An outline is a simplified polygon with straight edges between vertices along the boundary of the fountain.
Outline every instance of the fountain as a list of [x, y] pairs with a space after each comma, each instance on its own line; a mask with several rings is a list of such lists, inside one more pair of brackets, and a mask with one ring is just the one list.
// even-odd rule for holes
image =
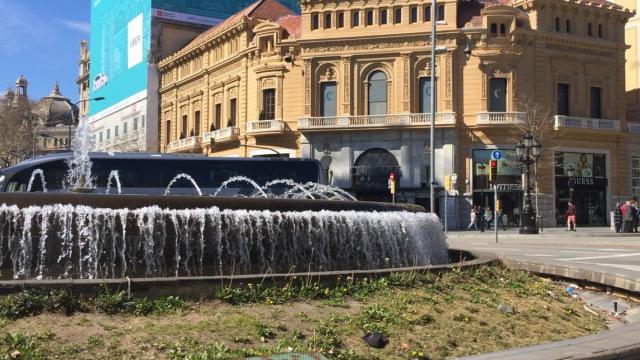
[[118, 194], [121, 194], [122, 192], [121, 188], [121, 184], [118, 170], [112, 170], [109, 175], [107, 181], [107, 188], [105, 192], [107, 194], [109, 194], [111, 188], [112, 180], [115, 180], [117, 188]]
[[29, 180], [26, 192], [31, 192], [32, 186], [36, 176], [39, 176], [41, 183], [43, 192], [47, 192], [46, 183], [43, 170], [41, 169], [35, 169], [32, 173]]
[[[114, 170], [109, 174], [107, 194], [85, 193], [96, 184], [91, 172], [91, 161], [88, 154], [89, 136], [86, 120], [82, 119], [77, 131], [68, 177], [68, 193], [0, 193], [0, 279], [97, 279], [127, 277], [170, 277], [303, 272], [310, 271], [359, 270], [441, 264], [448, 261], [447, 247], [441, 224], [435, 215], [426, 213], [420, 206], [356, 201], [348, 192], [325, 185], [309, 183], [302, 185], [286, 179], [271, 181], [262, 186], [245, 177], [233, 177], [224, 182], [212, 196], [169, 196], [122, 195], [118, 172]], [[228, 184], [238, 181], [249, 183], [255, 189], [253, 197], [216, 197]], [[165, 194], [170, 195], [172, 185], [181, 178], [190, 181], [198, 193], [202, 195], [200, 188], [188, 174], [178, 174], [167, 186]], [[290, 188], [278, 196], [269, 190], [276, 185], [284, 185]], [[119, 195], [109, 194], [112, 179], [116, 181]], [[39, 174], [44, 186], [44, 173], [35, 171], [32, 178]]]

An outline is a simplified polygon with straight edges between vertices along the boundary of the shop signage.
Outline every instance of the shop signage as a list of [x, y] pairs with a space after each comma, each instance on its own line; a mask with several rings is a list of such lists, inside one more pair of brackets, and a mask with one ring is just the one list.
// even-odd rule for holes
[[605, 178], [583, 177], [559, 177], [559, 179], [565, 179], [563, 182], [567, 185], [570, 190], [579, 187], [602, 187], [608, 185], [608, 180]]
[[522, 184], [496, 184], [498, 191], [523, 191]]

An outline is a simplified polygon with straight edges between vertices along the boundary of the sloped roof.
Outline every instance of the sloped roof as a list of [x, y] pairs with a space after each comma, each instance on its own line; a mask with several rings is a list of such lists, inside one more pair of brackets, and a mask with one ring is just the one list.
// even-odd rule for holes
[[221, 33], [227, 29], [241, 22], [243, 18], [249, 18], [275, 21], [277, 19], [281, 17], [294, 14], [290, 10], [275, 0], [259, 0], [201, 34], [184, 47], [180, 52], [185, 52], [197, 47]]
[[297, 15], [288, 15], [280, 17], [275, 22], [280, 25], [288, 34], [294, 38], [299, 39], [301, 35], [302, 31], [302, 25], [301, 16]]

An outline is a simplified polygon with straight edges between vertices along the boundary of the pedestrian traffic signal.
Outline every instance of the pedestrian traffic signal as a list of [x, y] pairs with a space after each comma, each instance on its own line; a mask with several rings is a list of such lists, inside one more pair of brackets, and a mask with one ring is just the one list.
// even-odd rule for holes
[[497, 160], [490, 160], [490, 166], [489, 179], [492, 183], [496, 181], [497, 179], [497, 164], [498, 166]]

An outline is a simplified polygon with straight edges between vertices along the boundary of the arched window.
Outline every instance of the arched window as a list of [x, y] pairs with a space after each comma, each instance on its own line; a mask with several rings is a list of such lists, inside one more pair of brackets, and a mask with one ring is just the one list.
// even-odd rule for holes
[[380, 71], [374, 71], [369, 77], [368, 81], [369, 85], [368, 94], [368, 115], [383, 115], [387, 114], [387, 78], [384, 72]]

